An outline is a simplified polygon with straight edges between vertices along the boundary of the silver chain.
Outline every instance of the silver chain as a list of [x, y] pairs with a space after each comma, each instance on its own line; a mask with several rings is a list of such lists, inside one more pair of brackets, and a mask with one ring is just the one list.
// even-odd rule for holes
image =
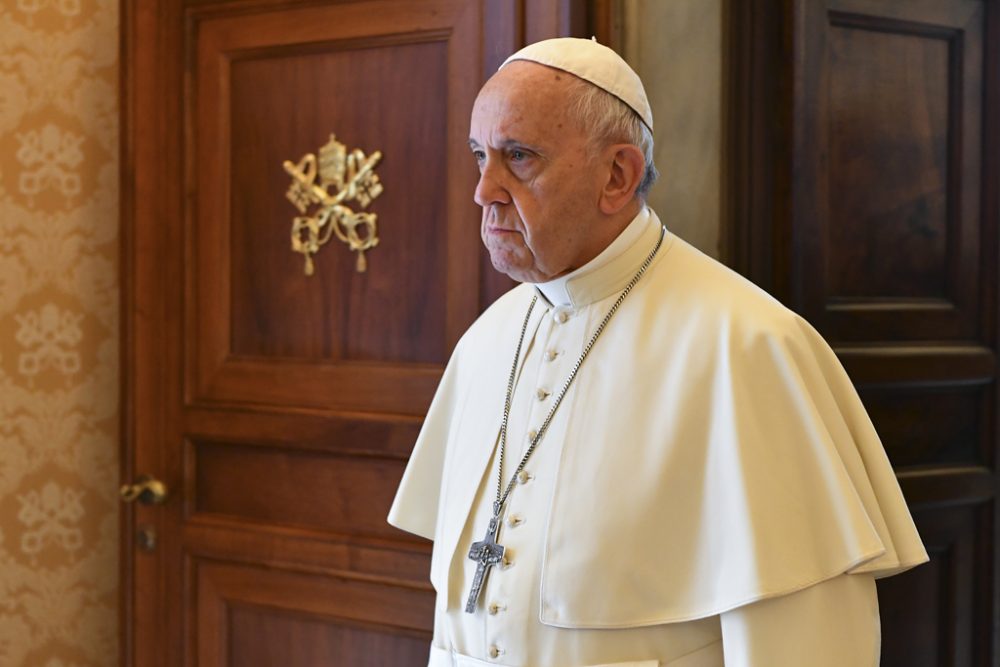
[[660, 248], [665, 235], [665, 228], [661, 227], [660, 235], [656, 244], [636, 273], [622, 291], [592, 335], [561, 388], [542, 424], [537, 431], [506, 487], [503, 486], [503, 471], [507, 429], [517, 368], [523, 343], [530, 318], [538, 299], [537, 293], [532, 299], [523, 323], [509, 378], [500, 433], [500, 447], [497, 486], [497, 499], [493, 504], [494, 516], [498, 516], [512, 489], [518, 476], [523, 470], [527, 462], [545, 433], [555, 413], [582, 365], [605, 328], [628, 295], [646, 271]]

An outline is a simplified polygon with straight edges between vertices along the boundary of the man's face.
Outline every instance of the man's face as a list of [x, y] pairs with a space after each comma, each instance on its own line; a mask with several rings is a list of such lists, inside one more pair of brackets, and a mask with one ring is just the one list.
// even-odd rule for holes
[[515, 61], [504, 67], [485, 84], [474, 105], [469, 142], [481, 173], [474, 199], [483, 209], [481, 235], [495, 268], [520, 282], [544, 282], [580, 267], [598, 253], [592, 232], [599, 219], [598, 202], [602, 175], [595, 162], [587, 134], [566, 111], [573, 87], [579, 84], [572, 75], [531, 62]]

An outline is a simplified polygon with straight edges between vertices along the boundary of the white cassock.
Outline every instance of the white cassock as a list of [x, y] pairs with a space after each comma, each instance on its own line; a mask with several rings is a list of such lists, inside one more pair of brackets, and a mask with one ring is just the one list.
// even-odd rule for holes
[[438, 596], [430, 666], [584, 667], [596, 665], [694, 667], [865, 667], [879, 663], [880, 635], [874, 578], [898, 573], [927, 559], [879, 439], [836, 355], [809, 325], [752, 284], [667, 232], [656, 258], [594, 346], [506, 503], [498, 541], [506, 547], [507, 562], [491, 570], [474, 615], [463, 612], [476, 564], [467, 557], [472, 542], [483, 539], [495, 497], [498, 436], [508, 378], [519, 333], [532, 296], [542, 293], [529, 321], [510, 414], [505, 484], [597, 325], [654, 246], [662, 228], [654, 213], [646, 208], [600, 256], [568, 276], [541, 286], [521, 285], [496, 301], [463, 336], [450, 360], [390, 512], [391, 524], [434, 540], [430, 578]]

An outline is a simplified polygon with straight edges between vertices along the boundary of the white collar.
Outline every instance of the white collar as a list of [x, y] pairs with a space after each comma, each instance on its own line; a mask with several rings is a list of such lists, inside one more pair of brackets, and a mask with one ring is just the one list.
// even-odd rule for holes
[[625, 287], [652, 248], [660, 229], [660, 223], [648, 207], [644, 206], [638, 214], [620, 234], [600, 253], [586, 264], [571, 272], [547, 282], [535, 284], [536, 288], [546, 302], [555, 307], [568, 307], [576, 310], [614, 294]]

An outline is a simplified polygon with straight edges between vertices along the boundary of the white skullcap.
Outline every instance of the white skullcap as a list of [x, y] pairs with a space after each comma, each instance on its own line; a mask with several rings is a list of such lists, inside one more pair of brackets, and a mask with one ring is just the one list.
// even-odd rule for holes
[[530, 61], [565, 71], [585, 80], [615, 96], [636, 112], [651, 131], [653, 126], [651, 109], [640, 78], [630, 66], [613, 50], [593, 40], [574, 38], [554, 38], [531, 44], [512, 55], [500, 66], [500, 70], [509, 63], [516, 60]]

